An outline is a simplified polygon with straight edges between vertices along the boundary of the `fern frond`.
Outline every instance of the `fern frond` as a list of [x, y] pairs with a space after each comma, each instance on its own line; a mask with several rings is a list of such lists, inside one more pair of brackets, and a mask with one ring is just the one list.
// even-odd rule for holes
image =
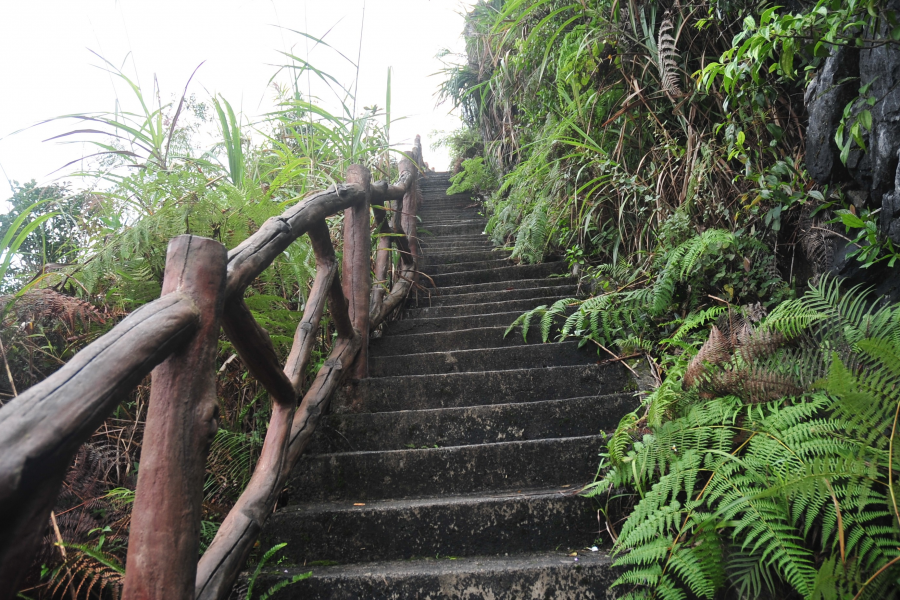
[[664, 92], [671, 97], [676, 97], [682, 95], [678, 83], [679, 79], [678, 75], [676, 58], [678, 57], [674, 38], [672, 34], [674, 30], [674, 25], [671, 12], [667, 10], [664, 14], [659, 30], [657, 44], [659, 69], [661, 86]]

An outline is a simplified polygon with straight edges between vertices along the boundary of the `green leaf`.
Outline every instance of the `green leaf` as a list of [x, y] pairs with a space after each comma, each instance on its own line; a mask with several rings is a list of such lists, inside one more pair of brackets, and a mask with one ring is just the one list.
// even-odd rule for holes
[[872, 115], [870, 111], [867, 109], [860, 112], [858, 116], [859, 121], [867, 130], [871, 131], [873, 122]]

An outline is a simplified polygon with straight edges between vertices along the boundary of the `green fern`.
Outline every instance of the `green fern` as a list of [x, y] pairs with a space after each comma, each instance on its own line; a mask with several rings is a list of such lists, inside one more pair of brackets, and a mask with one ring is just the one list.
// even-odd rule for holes
[[[681, 389], [682, 370], [676, 369], [646, 401], [649, 432], [635, 439], [639, 422], [636, 413], [625, 416], [608, 443], [609, 468], [585, 493], [592, 496], [622, 486], [634, 488], [640, 498], [618, 534], [616, 564], [625, 569], [615, 585], [637, 586], [634, 598], [715, 597], [730, 586], [744, 597], [783, 594], [785, 589], [811, 599], [829, 590], [895, 597], [900, 585], [900, 570], [889, 568], [900, 555], [900, 529], [887, 481], [900, 475], [900, 457], [890, 454], [898, 433], [892, 423], [900, 402], [899, 306], [874, 309], [858, 287], [842, 295], [835, 281], [825, 280], [799, 300], [785, 302], [758, 326], [760, 331], [779, 331], [793, 340], [793, 348], [771, 348], [772, 356], [743, 356], [737, 351], [730, 370], [744, 364], [754, 372], [769, 372], [780, 367], [806, 384], [802, 394], [759, 403], [729, 395], [703, 399], [693, 390]], [[698, 315], [676, 332], [682, 335], [705, 318]]]
[[[254, 600], [253, 595], [253, 591], [256, 583], [267, 563], [280, 551], [288, 545], [285, 543], [281, 543], [272, 547], [264, 553], [256, 568], [248, 580], [248, 587], [245, 598], [247, 600]], [[259, 596], [258, 600], [267, 600], [279, 591], [284, 588], [311, 577], [312, 572], [306, 572], [308, 573], [295, 575], [287, 579], [283, 579], [274, 584]]]

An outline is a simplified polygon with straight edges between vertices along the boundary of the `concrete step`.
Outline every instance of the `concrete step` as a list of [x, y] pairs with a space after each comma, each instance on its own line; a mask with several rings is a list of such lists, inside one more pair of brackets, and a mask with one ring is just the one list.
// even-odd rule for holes
[[469, 215], [474, 215], [475, 217], [487, 220], [486, 212], [483, 206], [470, 201], [466, 202], [454, 201], [445, 205], [437, 206], [431, 206], [427, 208], [421, 208], [417, 214], [418, 218], [424, 221], [444, 218], [453, 219]]
[[589, 435], [614, 430], [622, 416], [640, 404], [631, 392], [612, 395], [428, 410], [399, 411], [376, 413], [328, 415], [319, 426], [307, 450], [309, 454], [426, 448], [437, 445], [442, 447]]
[[488, 221], [485, 217], [481, 215], [479, 209], [472, 208], [438, 213], [430, 213], [425, 215], [419, 214], [420, 226], [427, 229], [433, 226], [456, 224], [468, 221], [474, 221], [486, 226]]
[[449, 195], [444, 194], [442, 190], [441, 192], [428, 198], [425, 198], [421, 206], [422, 211], [438, 207], [456, 206], [459, 205], [465, 206], [473, 204], [482, 205], [479, 201], [472, 199], [471, 193], [464, 193]]
[[512, 370], [371, 378], [349, 382], [333, 399], [336, 412], [377, 412], [430, 409], [514, 403], [617, 393], [634, 387], [629, 372], [619, 362], [587, 365], [540, 368], [524, 368]]
[[466, 556], [500, 554], [513, 550], [517, 553], [552, 550], [558, 547], [579, 549], [593, 545], [598, 529], [596, 513], [590, 500], [576, 495], [577, 488], [565, 488], [494, 496], [455, 496], [365, 503], [363, 507], [349, 503], [315, 503], [281, 509], [271, 516], [261, 537], [263, 547], [267, 548], [280, 543], [288, 543], [282, 554], [295, 564], [308, 564], [315, 561], [333, 561], [341, 563], [407, 559], [440, 555]]
[[438, 224], [427, 226], [423, 224], [419, 224], [417, 228], [420, 235], [426, 234], [430, 234], [435, 237], [441, 237], [454, 238], [465, 235], [480, 235], [484, 230], [484, 221], [472, 221], [455, 224]]
[[[400, 355], [444, 351], [444, 349], [463, 350], [506, 347], [522, 345], [526, 343], [520, 332], [512, 332], [508, 335], [503, 336], [509, 325], [505, 326], [481, 327], [451, 331], [420, 333], [405, 335], [390, 334], [370, 341], [369, 356], [373, 358]], [[533, 324], [528, 333], [528, 343], [537, 344], [542, 342], [539, 324]]]
[[459, 294], [468, 294], [492, 291], [504, 291], [518, 289], [529, 289], [559, 286], [577, 286], [577, 278], [569, 276], [565, 277], [550, 277], [531, 279], [522, 279], [510, 281], [491, 282], [454, 286], [442, 286], [441, 288], [432, 290], [433, 297]]
[[431, 225], [435, 226], [464, 225], [469, 224], [483, 226], [488, 223], [488, 219], [482, 216], [475, 215], [471, 214], [471, 210], [467, 211], [454, 211], [443, 214], [428, 215], [427, 217], [420, 215], [420, 226]]
[[442, 235], [423, 229], [420, 236], [423, 242], [433, 242], [448, 243], [456, 241], [485, 240], [489, 240], [488, 236], [479, 231], [476, 232]]
[[386, 325], [385, 333], [382, 339], [386, 340], [411, 335], [437, 333], [464, 330], [472, 328], [489, 327], [508, 327], [522, 313], [513, 311], [481, 315], [470, 315], [457, 317], [420, 318], [414, 319], [410, 318], [392, 322]]
[[[570, 296], [541, 296], [538, 297], [478, 304], [466, 304], [447, 306], [438, 306], [408, 309], [405, 313], [406, 318], [414, 319], [421, 318], [456, 317], [475, 315], [484, 315], [497, 313], [514, 312], [522, 313], [542, 305], [550, 305], [557, 300], [568, 298]], [[429, 300], [422, 298], [419, 303], [424, 304]]]
[[507, 258], [494, 258], [496, 259], [467, 262], [463, 262], [441, 265], [429, 265], [423, 269], [429, 276], [433, 276], [447, 273], [498, 268], [513, 265]]
[[595, 348], [580, 349], [578, 342], [572, 342], [519, 345], [507, 347], [445, 351], [377, 357], [370, 357], [369, 362], [369, 377], [373, 378], [450, 373], [501, 371], [520, 368], [523, 364], [533, 368], [545, 368], [563, 366], [592, 364], [597, 362]]
[[612, 567], [613, 559], [603, 552], [588, 552], [572, 558], [565, 552], [552, 552], [507, 556], [459, 558], [446, 556], [412, 561], [377, 562], [346, 566], [312, 566], [279, 568], [264, 572], [257, 580], [256, 588], [265, 590], [279, 581], [312, 571], [312, 577], [283, 589], [273, 596], [273, 600], [445, 600], [521, 600], [525, 599], [568, 600], [607, 600], [610, 596], [609, 587], [621, 571]]
[[525, 279], [532, 279], [567, 273], [568, 269], [565, 261], [554, 262], [531, 265], [520, 265], [482, 270], [457, 273], [449, 273], [432, 276], [433, 283], [436, 287], [453, 286], [481, 283]]
[[430, 266], [444, 265], [477, 261], [502, 259], [508, 259], [512, 251], [504, 250], [491, 250], [487, 251], [476, 251], [445, 253], [425, 253], [426, 269]]
[[[474, 233], [481, 234], [488, 220], [475, 216], [454, 219], [446, 218], [422, 220], [417, 225], [418, 230], [430, 233], [435, 239], [439, 239], [447, 237], [453, 237], [460, 234], [470, 235]], [[473, 231], [465, 232], [444, 231], [441, 229], [450, 227], [456, 228], [463, 227], [471, 227]]]
[[[577, 291], [577, 286], [573, 285], [546, 285], [548, 286], [519, 289], [513, 287], [501, 290], [492, 290], [488, 291], [447, 295], [432, 295], [428, 301], [431, 306], [445, 306], [476, 305], [491, 302], [498, 302], [531, 298], [564, 296], [573, 298]], [[419, 306], [423, 304], [420, 299]]]
[[468, 242], [486, 242], [490, 243], [490, 238], [486, 235], [479, 232], [454, 235], [439, 235], [427, 230], [421, 230], [419, 233], [420, 242], [423, 246], [432, 248], [439, 247], [450, 247], [456, 244]]
[[592, 481], [597, 469], [598, 453], [602, 448], [605, 436], [586, 436], [497, 443], [438, 448], [304, 455], [287, 481], [285, 496], [290, 504], [330, 501], [365, 502], [387, 499], [416, 498], [559, 487], [565, 485], [582, 486]]
[[479, 236], [478, 238], [461, 240], [453, 237], [452, 241], [445, 241], [438, 243], [434, 243], [435, 238], [424, 237], [420, 239], [420, 244], [426, 256], [431, 253], [438, 254], [450, 253], [460, 251], [490, 251], [496, 246], [485, 236]]

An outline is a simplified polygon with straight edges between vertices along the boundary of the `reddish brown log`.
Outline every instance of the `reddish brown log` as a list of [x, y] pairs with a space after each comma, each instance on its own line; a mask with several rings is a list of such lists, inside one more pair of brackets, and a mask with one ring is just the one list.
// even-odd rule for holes
[[277, 355], [268, 333], [255, 319], [243, 299], [239, 297], [226, 300], [222, 320], [223, 329], [237, 351], [239, 356], [250, 372], [266, 389], [275, 403], [293, 406], [296, 401], [297, 394], [292, 383], [280, 366]]
[[392, 231], [388, 223], [384, 209], [379, 209], [373, 204], [376, 224], [375, 231], [378, 236], [375, 260], [374, 278], [370, 308], [370, 314], [377, 314], [380, 310], [386, 289], [389, 283], [388, 274], [391, 261], [391, 250], [392, 244], [390, 235]]
[[407, 192], [406, 185], [407, 179], [409, 174], [401, 169], [397, 183], [392, 185], [383, 180], [372, 184], [371, 189], [371, 202], [374, 204], [381, 204], [386, 201], [399, 200]]
[[298, 395], [302, 389], [304, 373], [315, 343], [315, 335], [324, 311], [326, 297], [330, 295], [337, 272], [337, 263], [327, 224], [323, 221], [309, 229], [310, 241], [316, 257], [316, 277], [305, 308], [304, 315], [296, 331], [292, 348], [283, 371], [293, 385], [295, 391]]
[[[286, 407], [275, 406], [259, 462], [249, 484], [221, 526], [215, 538], [198, 564], [195, 596], [196, 600], [221, 600], [227, 597], [263, 527], [291, 470], [295, 467], [331, 397], [349, 370], [342, 367], [351, 364], [360, 347], [360, 337], [354, 336], [348, 339], [339, 337], [333, 349], [293, 418]], [[349, 320], [344, 309], [343, 322]]]
[[268, 219], [256, 233], [228, 253], [228, 278], [226, 295], [230, 298], [236, 295], [241, 295], [248, 285], [260, 274], [294, 241], [309, 230], [313, 225], [338, 212], [361, 203], [368, 203], [367, 188], [361, 184], [349, 182], [326, 190], [312, 193], [280, 216]]
[[123, 600], [157, 600], [190, 599], [193, 593], [199, 544], [202, 493], [208, 449], [217, 428], [218, 409], [214, 364], [224, 297], [227, 256], [224, 246], [213, 240], [191, 236], [180, 236], [170, 241], [162, 295], [178, 292], [191, 296], [200, 311], [200, 327], [191, 342], [178, 350], [154, 370], [135, 499], [132, 515]]
[[198, 312], [191, 298], [181, 294], [172, 294], [139, 308], [109, 332], [82, 350], [57, 372], [4, 405], [0, 411], [0, 538], [0, 599], [7, 600], [16, 595], [17, 583], [30, 565], [35, 550], [46, 527], [64, 475], [76, 451], [128, 393], [167, 355], [190, 339], [198, 326]]
[[342, 283], [344, 293], [349, 309], [349, 316], [353, 327], [361, 334], [360, 347], [351, 375], [359, 380], [368, 376], [367, 350], [369, 327], [369, 305], [371, 293], [371, 277], [370, 264], [371, 244], [370, 221], [370, 172], [362, 165], [351, 165], [347, 173], [348, 184], [362, 187], [365, 191], [365, 200], [345, 210], [344, 221], [344, 242]]

